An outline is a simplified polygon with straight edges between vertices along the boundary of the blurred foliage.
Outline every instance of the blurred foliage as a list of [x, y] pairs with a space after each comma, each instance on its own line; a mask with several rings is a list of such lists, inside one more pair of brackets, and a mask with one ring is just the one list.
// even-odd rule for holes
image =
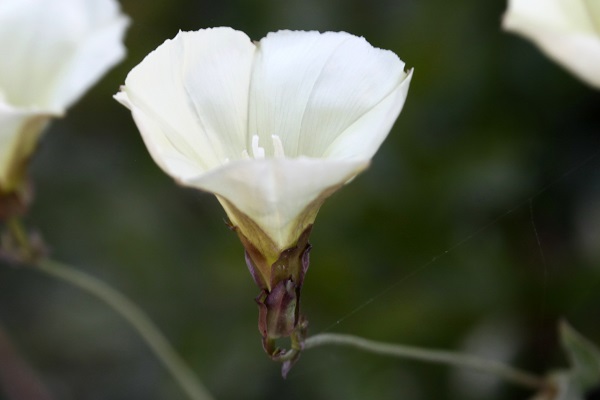
[[[313, 333], [332, 331], [351, 333], [374, 339], [445, 349], [461, 349], [506, 361], [539, 374], [566, 365], [557, 338], [557, 320], [564, 316], [591, 341], [600, 344], [600, 113], [600, 95], [548, 60], [529, 42], [499, 30], [505, 1], [381, 0], [287, 0], [157, 0], [150, 2], [122, 0], [122, 6], [133, 22], [127, 36], [128, 57], [85, 96], [64, 118], [51, 124], [31, 169], [38, 197], [26, 223], [41, 230], [55, 258], [74, 264], [123, 291], [147, 311], [218, 399], [525, 399], [532, 394], [503, 384], [490, 377], [420, 363], [389, 359], [339, 348], [320, 348], [304, 354], [286, 381], [261, 349], [254, 298], [257, 292], [245, 266], [241, 244], [223, 223], [224, 212], [212, 196], [179, 187], [151, 161], [128, 111], [111, 98], [134, 65], [176, 31], [231, 25], [257, 39], [277, 29], [343, 30], [366, 37], [373, 45], [395, 51], [415, 72], [406, 107], [370, 169], [329, 200], [322, 209], [312, 235], [312, 263], [304, 285], [303, 306]], [[0, 321], [21, 352], [58, 399], [181, 399], [185, 398], [151, 353], [120, 317], [87, 294], [35, 272], [0, 266]]]

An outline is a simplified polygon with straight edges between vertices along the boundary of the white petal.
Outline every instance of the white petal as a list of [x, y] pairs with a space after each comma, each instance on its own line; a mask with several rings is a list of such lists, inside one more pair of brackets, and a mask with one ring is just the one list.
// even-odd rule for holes
[[[204, 175], [189, 179], [184, 184], [214, 193], [230, 202], [240, 211], [250, 217], [276, 244], [280, 250], [287, 248], [294, 244], [300, 234], [313, 220], [298, 221], [298, 217], [316, 200], [329, 194], [328, 190], [342, 185], [368, 166], [368, 161], [321, 160], [302, 157], [294, 159], [282, 158], [234, 162]], [[230, 218], [236, 218], [230, 212]]]
[[154, 160], [165, 172], [173, 177], [177, 180], [184, 180], [190, 177], [196, 176], [199, 172], [198, 164], [184, 155], [175, 147], [174, 143], [169, 136], [169, 131], [158, 121], [130, 102], [127, 93], [122, 91], [116, 94], [114, 98], [131, 110], [133, 118], [151, 155]]
[[411, 70], [407, 78], [398, 85], [395, 90], [374, 107], [363, 115], [337, 137], [330, 145], [323, 155], [328, 158], [347, 159], [362, 159], [366, 158], [370, 159], [376, 152], [388, 134], [402, 109], [406, 99], [413, 71]]
[[15, 189], [23, 172], [24, 163], [31, 154], [35, 148], [38, 140], [47, 122], [53, 116], [31, 111], [25, 111], [13, 108], [0, 101], [0, 192], [9, 192]]
[[[290, 157], [301, 155], [321, 158], [338, 136], [397, 89], [407, 76], [404, 70], [404, 63], [392, 52], [374, 48], [363, 39], [346, 33], [326, 32], [328, 33], [281, 31], [270, 34], [259, 42], [253, 72], [250, 96], [249, 134], [258, 134], [265, 145], [268, 154], [273, 154], [271, 135], [278, 135], [283, 142], [285, 154]], [[362, 158], [369, 159], [373, 152]], [[364, 132], [368, 135], [378, 133]]]
[[596, 0], [510, 0], [508, 8], [503, 20], [503, 27], [507, 30], [521, 34], [534, 42], [548, 56], [569, 70], [583, 80], [600, 89], [600, 2]]
[[[223, 164], [226, 159], [240, 159], [246, 146], [248, 95], [251, 67], [255, 47], [244, 33], [228, 28], [217, 28], [190, 32], [180, 32], [174, 40], [167, 40], [130, 72], [122, 89], [126, 94], [140, 130], [148, 146], [155, 149], [153, 155], [155, 160], [163, 154], [161, 147], [168, 146], [163, 152], [186, 160], [199, 173]], [[167, 172], [179, 179], [183, 179], [188, 175], [166, 167], [166, 163], [156, 160]]]
[[47, 109], [54, 112], [62, 112], [72, 103], [108, 69], [124, 56], [124, 49], [121, 41], [128, 19], [119, 12], [118, 5], [114, 0], [20, 0], [0, 2], [0, 46], [3, 55], [0, 59], [0, 86], [4, 92], [8, 102], [14, 106], [29, 108]]
[[85, 15], [89, 23], [85, 34], [63, 70], [62, 74], [55, 87], [52, 96], [52, 108], [67, 108], [75, 102], [111, 68], [122, 60], [127, 52], [123, 44], [124, 33], [129, 23], [129, 19], [120, 13], [116, 1], [94, 1], [87, 0]]

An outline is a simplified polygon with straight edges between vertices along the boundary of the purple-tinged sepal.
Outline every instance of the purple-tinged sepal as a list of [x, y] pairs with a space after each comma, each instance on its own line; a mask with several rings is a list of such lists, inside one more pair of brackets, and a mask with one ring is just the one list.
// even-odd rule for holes
[[[243, 244], [246, 250], [246, 262], [253, 279], [261, 291], [255, 300], [259, 308], [258, 328], [261, 335], [264, 350], [273, 360], [283, 362], [282, 373], [284, 378], [300, 355], [301, 345], [306, 335], [308, 321], [300, 314], [300, 298], [302, 285], [309, 266], [311, 245], [307, 242], [312, 226], [309, 226], [300, 236], [295, 246], [281, 251], [276, 261], [271, 264], [269, 270], [264, 269], [266, 258], [238, 231]], [[276, 343], [277, 339], [290, 338], [290, 349], [282, 349]], [[258, 264], [264, 267], [259, 269]]]

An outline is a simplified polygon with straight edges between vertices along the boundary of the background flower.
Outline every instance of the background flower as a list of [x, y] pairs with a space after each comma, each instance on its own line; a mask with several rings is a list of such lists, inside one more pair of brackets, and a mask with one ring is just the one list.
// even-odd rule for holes
[[596, 0], [509, 0], [509, 5], [503, 20], [503, 27], [507, 30], [520, 34], [533, 41], [548, 56], [566, 68], [581, 79], [596, 88], [600, 88], [600, 3]]
[[62, 116], [68, 107], [75, 101], [111, 67], [122, 59], [125, 53], [122, 40], [128, 20], [119, 10], [119, 4], [113, 0], [2, 0], [0, 4], [0, 111], [0, 192], [10, 192], [20, 184], [26, 162], [36, 146], [40, 134], [49, 118]]

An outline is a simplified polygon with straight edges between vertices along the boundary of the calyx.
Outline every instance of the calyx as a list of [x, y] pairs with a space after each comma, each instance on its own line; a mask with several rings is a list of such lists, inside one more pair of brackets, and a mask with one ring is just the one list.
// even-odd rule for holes
[[[312, 246], [307, 242], [313, 225], [310, 225], [299, 237], [296, 245], [280, 252], [279, 257], [270, 266], [269, 274], [264, 274], [264, 266], [260, 271], [258, 265], [264, 265], [265, 258], [251, 242], [238, 231], [241, 240], [244, 245], [246, 262], [253, 279], [261, 291], [255, 300], [259, 308], [259, 317], [258, 326], [262, 339], [262, 344], [265, 351], [273, 360], [283, 362], [282, 373], [284, 378], [300, 355], [302, 343], [306, 335], [308, 324], [307, 320], [300, 313], [300, 296], [304, 278], [309, 266], [309, 254]], [[289, 350], [283, 349], [277, 346], [276, 339], [290, 338], [291, 345]]]

